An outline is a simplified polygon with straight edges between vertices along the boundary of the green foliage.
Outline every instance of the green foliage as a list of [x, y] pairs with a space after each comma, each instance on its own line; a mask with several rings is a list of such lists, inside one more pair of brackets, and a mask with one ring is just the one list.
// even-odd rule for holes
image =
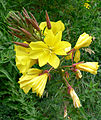
[[[58, 73], [53, 73], [51, 80], [47, 82], [47, 85], [44, 94], [43, 98], [39, 98], [34, 94], [30, 92], [26, 95], [19, 87], [18, 80], [21, 75], [17, 69], [14, 61], [15, 57], [14, 49], [12, 41], [20, 41], [16, 37], [12, 37], [8, 32], [7, 23], [5, 22], [5, 18], [9, 11], [21, 11], [24, 6], [27, 10], [32, 12], [35, 16], [38, 22], [45, 21], [45, 10], [47, 10], [51, 20], [54, 21], [62, 20], [66, 27], [66, 28], [63, 34], [63, 39], [68, 41], [74, 46], [80, 34], [85, 32], [94, 36], [93, 41], [90, 47], [95, 53], [90, 54], [83, 49], [81, 49], [82, 53], [81, 60], [88, 61], [98, 61], [101, 66], [101, 53], [100, 55], [101, 47], [101, 42], [100, 37], [101, 39], [100, 28], [101, 24], [100, 19], [101, 2], [98, 0], [90, 0], [89, 4], [92, 6], [89, 10], [84, 7], [85, 0], [65, 0], [67, 1], [59, 0], [31, 0], [13, 0], [15, 1], [9, 0], [1, 0], [0, 3], [0, 60], [0, 79], [1, 83], [0, 88], [1, 86], [0, 98], [1, 96], [0, 103], [1, 103], [0, 108], [0, 119], [3, 120], [64, 120], [63, 116], [64, 106], [65, 104], [67, 107], [67, 112], [68, 116], [74, 120], [101, 120], [101, 85], [100, 81], [101, 75], [101, 67], [100, 67], [96, 76], [92, 75], [88, 73], [82, 72], [83, 76], [82, 80], [77, 80], [73, 77], [71, 72], [70, 80], [69, 82], [75, 90], [81, 100], [82, 106], [80, 109], [74, 109], [73, 102], [71, 98], [67, 93], [67, 89], [61, 79]], [[65, 120], [69, 120], [66, 117]]]

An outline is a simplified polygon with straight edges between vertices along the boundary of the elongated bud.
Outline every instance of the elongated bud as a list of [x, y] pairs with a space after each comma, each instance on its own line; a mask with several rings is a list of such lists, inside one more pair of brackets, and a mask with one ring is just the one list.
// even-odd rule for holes
[[14, 44], [22, 46], [28, 48], [30, 46], [28, 44], [24, 43], [17, 42], [13, 42]]
[[24, 38], [20, 35], [18, 35], [10, 31], [8, 31], [8, 32], [17, 37], [21, 39]]
[[32, 18], [35, 22], [38, 26], [38, 23], [36, 19], [32, 13], [30, 11], [30, 14]]
[[46, 16], [47, 28], [50, 29], [51, 29], [51, 25], [49, 17], [47, 11], [46, 12]]
[[23, 10], [24, 8], [24, 13], [25, 13], [27, 17], [29, 17], [28, 13], [24, 7]]
[[8, 28], [14, 31], [15, 32], [20, 33], [21, 31], [15, 28], [11, 27], [8, 26]]
[[14, 19], [19, 25], [20, 23], [19, 19], [18, 19], [14, 16], [10, 15], [12, 16], [9, 16]]
[[32, 37], [32, 34], [26, 30], [22, 28], [19, 29], [24, 33], [26, 33], [24, 34], [28, 37]]
[[24, 18], [23, 17], [19, 11], [18, 14], [22, 21], [25, 22]]
[[40, 31], [40, 28], [39, 27], [34, 20], [30, 19], [29, 19], [33, 26], [37, 31]]
[[12, 18], [7, 18], [7, 19], [10, 23], [12, 20]]
[[26, 22], [28, 25], [31, 24], [28, 18], [26, 16], [25, 18]]

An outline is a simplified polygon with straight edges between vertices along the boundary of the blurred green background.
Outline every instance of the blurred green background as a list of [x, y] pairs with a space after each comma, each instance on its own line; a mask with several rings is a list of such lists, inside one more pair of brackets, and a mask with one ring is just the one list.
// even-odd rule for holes
[[[68, 116], [64, 119], [67, 120], [69, 115], [72, 120], [101, 120], [101, 85], [100, 81], [101, 75], [101, 39], [100, 41], [101, 35], [101, 0], [89, 0], [90, 9], [85, 8], [83, 4], [87, 1], [85, 0], [29, 0], [0, 0], [0, 80], [1, 84], [0, 85], [1, 90], [0, 95], [0, 120], [63, 120], [64, 105], [68, 106], [67, 107], [67, 112]], [[65, 30], [63, 33], [63, 39], [68, 41], [74, 46], [79, 36], [84, 32], [89, 34], [94, 37], [92, 43], [89, 48], [89, 49], [94, 51], [94, 54], [92, 51], [91, 53], [85, 49], [81, 49], [82, 54], [81, 55], [81, 60], [84, 60], [85, 62], [89, 61], [93, 62], [94, 61], [98, 61], [100, 66], [98, 72], [96, 76], [89, 73], [82, 72], [84, 78], [77, 80], [73, 77], [72, 72], [70, 78], [71, 78], [70, 83], [73, 87], [78, 95], [80, 99], [82, 106], [81, 108], [77, 109], [74, 108], [71, 97], [68, 95], [65, 87], [61, 81], [59, 77], [58, 73], [53, 73], [54, 78], [53, 76], [47, 84], [43, 98], [39, 98], [34, 94], [30, 92], [26, 95], [19, 87], [18, 80], [21, 75], [16, 67], [15, 62], [15, 56], [14, 49], [12, 41], [17, 41], [18, 38], [11, 36], [8, 32], [7, 23], [5, 20], [5, 18], [10, 11], [22, 11], [23, 7], [29, 12], [29, 11], [33, 13], [39, 23], [45, 21], [45, 10], [47, 10], [51, 21], [56, 21], [61, 20], [65, 25]]]

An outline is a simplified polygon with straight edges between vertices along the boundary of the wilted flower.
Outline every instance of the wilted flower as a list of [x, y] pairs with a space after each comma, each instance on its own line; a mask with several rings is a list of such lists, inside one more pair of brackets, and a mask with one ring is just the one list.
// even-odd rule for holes
[[77, 95], [72, 87], [68, 88], [70, 89], [69, 92], [73, 100], [74, 107], [77, 108], [81, 107], [80, 101]]
[[77, 69], [76, 74], [76, 78], [78, 79], [82, 78], [82, 74], [81, 74], [80, 70]]
[[31, 49], [30, 48], [26, 48], [21, 46], [17, 46], [15, 45], [16, 59], [16, 65], [20, 72], [21, 73], [25, 74], [30, 67], [32, 67], [32, 64], [33, 66], [36, 62], [37, 64], [37, 60], [30, 59], [29, 54], [29, 53]]
[[80, 49], [82, 47], [87, 47], [91, 44], [92, 40], [91, 41], [92, 37], [85, 33], [84, 33], [81, 35], [80, 36], [74, 48], [76, 49]]
[[22, 88], [26, 94], [28, 93], [31, 88], [32, 88], [32, 92], [35, 93], [36, 91], [37, 95], [39, 95], [41, 97], [44, 91], [46, 84], [48, 76], [48, 73], [41, 73], [44, 71], [34, 68], [30, 69], [29, 69], [27, 73], [20, 78], [18, 82], [20, 84], [20, 88]]
[[[51, 29], [54, 35], [55, 35], [59, 32], [61, 32], [59, 31], [63, 32], [65, 28], [63, 23], [60, 21], [56, 21], [58, 22], [50, 22], [51, 26]], [[50, 31], [47, 27], [47, 23], [46, 22], [42, 22], [39, 26], [42, 31], [44, 31], [44, 35], [47, 35], [48, 33], [48, 31]]]
[[82, 71], [84, 71], [89, 72], [93, 74], [97, 74], [97, 70], [99, 66], [98, 63], [99, 62], [87, 62], [85, 63], [81, 63], [76, 65], [76, 68]]
[[34, 59], [38, 59], [40, 68], [42, 66], [43, 66], [48, 63], [55, 68], [57, 68], [59, 65], [60, 61], [58, 57], [55, 55], [67, 55], [66, 52], [67, 52], [71, 49], [71, 45], [70, 43], [65, 41], [61, 41], [62, 36], [62, 32], [58, 32], [55, 36], [51, 30], [50, 30], [46, 36], [45, 37], [44, 42], [40, 41], [41, 42], [32, 42], [28, 45], [30, 46], [32, 50], [30, 56], [30, 58]]
[[64, 111], [64, 118], [68, 117], [67, 116], [67, 106], [65, 104]]

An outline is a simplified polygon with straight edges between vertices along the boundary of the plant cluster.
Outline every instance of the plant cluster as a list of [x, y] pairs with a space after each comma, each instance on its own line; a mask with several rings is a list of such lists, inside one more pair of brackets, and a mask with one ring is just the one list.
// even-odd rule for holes
[[[97, 72], [98, 66], [99, 68], [98, 62], [88, 62], [80, 61], [80, 53], [79, 49], [84, 47], [88, 47], [91, 43], [92, 41], [92, 37], [85, 33], [81, 34], [77, 41], [75, 46], [72, 48], [70, 43], [62, 40], [62, 33], [65, 29], [64, 25], [61, 20], [54, 22], [50, 21], [47, 11], [46, 12], [46, 22], [42, 22], [41, 21], [40, 26], [31, 12], [30, 16], [24, 7], [23, 13], [23, 17], [20, 12], [16, 13], [11, 11], [7, 17], [7, 20], [9, 24], [9, 29], [13, 31], [9, 31], [11, 34], [23, 40], [23, 42], [13, 42], [16, 44], [14, 49], [16, 53], [16, 65], [22, 75], [19, 79], [18, 83], [20, 84], [20, 88], [27, 94], [32, 87], [32, 92], [37, 94], [40, 97], [42, 97], [47, 81], [47, 79], [51, 80], [51, 74], [54, 70], [54, 72], [58, 72], [66, 86], [67, 91], [68, 89], [68, 94], [72, 97], [74, 106], [76, 108], [78, 108], [82, 106], [78, 97], [74, 90], [71, 86], [68, 81], [70, 75], [68, 71], [70, 70], [71, 71], [75, 74], [77, 79], [81, 79], [82, 75], [81, 71], [85, 71], [95, 75]], [[67, 62], [70, 58], [71, 60], [71, 64]]]

